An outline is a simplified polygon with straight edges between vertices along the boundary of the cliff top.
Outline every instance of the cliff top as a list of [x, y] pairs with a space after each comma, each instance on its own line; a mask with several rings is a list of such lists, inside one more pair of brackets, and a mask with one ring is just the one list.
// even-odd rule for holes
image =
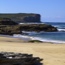
[[7, 18], [11, 17], [15, 17], [18, 16], [16, 17], [20, 16], [18, 17], [23, 16], [21, 17], [27, 16], [31, 16], [40, 15], [40, 14], [28, 13], [0, 13], [0, 18], [3, 17], [9, 17]]
[[0, 20], [1, 22], [2, 18], [9, 18], [13, 20], [14, 21], [18, 22], [19, 23], [20, 22], [21, 23], [34, 22], [40, 22], [40, 16], [41, 18], [40, 14], [28, 13], [0, 13]]

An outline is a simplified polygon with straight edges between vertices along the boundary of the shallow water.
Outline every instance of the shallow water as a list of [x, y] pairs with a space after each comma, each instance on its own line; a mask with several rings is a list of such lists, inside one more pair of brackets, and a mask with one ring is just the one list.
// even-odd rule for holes
[[30, 39], [35, 40], [39, 40], [44, 42], [48, 42], [59, 43], [65, 43], [65, 23], [60, 23], [56, 22], [58, 23], [54, 22], [52, 23], [50, 22], [44, 22], [47, 24], [51, 25], [55, 27], [57, 27], [57, 28], [59, 32], [27, 32], [25, 31], [23, 32], [29, 34], [27, 35], [17, 35], [19, 36], [15, 35], [15, 37], [27, 39], [27, 38]]
[[44, 42], [48, 42], [59, 43], [65, 43], [65, 23], [56, 23], [46, 22], [44, 23], [49, 24], [53, 26], [58, 27], [56, 28], [60, 31], [58, 32], [42, 32], [44, 31], [40, 32], [33, 32], [23, 31], [23, 32], [28, 34], [26, 35], [24, 35], [18, 34], [19, 35], [15, 34], [13, 36], [5, 35], [0, 35], [1, 36], [9, 37], [14, 38], [19, 38], [25, 40], [32, 40], [30, 39], [35, 40], [39, 40]]

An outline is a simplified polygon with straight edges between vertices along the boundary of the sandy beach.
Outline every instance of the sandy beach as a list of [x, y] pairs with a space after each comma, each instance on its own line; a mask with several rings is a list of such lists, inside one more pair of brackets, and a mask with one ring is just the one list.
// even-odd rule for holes
[[45, 43], [32, 43], [28, 42], [30, 43], [27, 42], [27, 43], [24, 41], [20, 39], [16, 38], [0, 37], [0, 52], [4, 51], [7, 52], [15, 52], [24, 53], [33, 54], [33, 56], [43, 58], [41, 59], [45, 59], [42, 61], [43, 65], [65, 65], [65, 44], [59, 44]]

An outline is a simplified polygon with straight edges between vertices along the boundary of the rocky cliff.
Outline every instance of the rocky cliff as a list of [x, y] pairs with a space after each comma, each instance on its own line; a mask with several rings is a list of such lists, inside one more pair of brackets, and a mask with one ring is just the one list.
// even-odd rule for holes
[[34, 31], [38, 32], [42, 31], [49, 32], [53, 32], [57, 31], [57, 28], [54, 27], [50, 25], [45, 24], [23, 24], [19, 25], [18, 23], [21, 21], [27, 23], [31, 22], [29, 23], [33, 22], [34, 23], [36, 22], [39, 23], [40, 21], [40, 15], [38, 14], [0, 14], [0, 34], [10, 34], [8, 35], [17, 34], [21, 34], [23, 30], [24, 31]]
[[27, 24], [29, 25], [25, 24], [23, 25], [0, 25], [0, 34], [10, 34], [8, 35], [17, 34], [22, 34], [22, 31], [33, 31], [38, 32], [42, 31], [49, 32], [56, 32], [58, 30], [56, 28], [50, 25], [42, 24], [37, 25], [39, 24]]
[[18, 13], [14, 14], [15, 13], [11, 14], [13, 13], [9, 14], [0, 14], [0, 20], [1, 22], [2, 18], [9, 18], [18, 23], [30, 23], [28, 22], [32, 23], [30, 22], [36, 23], [40, 23], [41, 22], [41, 18], [40, 14], [33, 14], [29, 13], [31, 14], [24, 13], [20, 13], [16, 14]]
[[18, 23], [17, 24], [14, 20], [13, 22], [10, 18], [2, 18], [0, 22], [0, 25], [17, 25]]

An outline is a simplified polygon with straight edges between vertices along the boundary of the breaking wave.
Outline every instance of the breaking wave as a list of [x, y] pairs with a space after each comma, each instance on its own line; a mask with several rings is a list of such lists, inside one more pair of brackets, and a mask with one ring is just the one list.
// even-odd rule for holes
[[65, 43], [65, 41], [55, 40], [50, 39], [46, 39], [44, 38], [43, 40], [43, 38], [30, 36], [18, 34], [14, 34], [13, 37], [18, 38], [20, 38], [26, 40], [38, 40], [43, 42], [47, 42], [56, 43]]
[[63, 32], [65, 32], [65, 29], [58, 29], [58, 31]]

